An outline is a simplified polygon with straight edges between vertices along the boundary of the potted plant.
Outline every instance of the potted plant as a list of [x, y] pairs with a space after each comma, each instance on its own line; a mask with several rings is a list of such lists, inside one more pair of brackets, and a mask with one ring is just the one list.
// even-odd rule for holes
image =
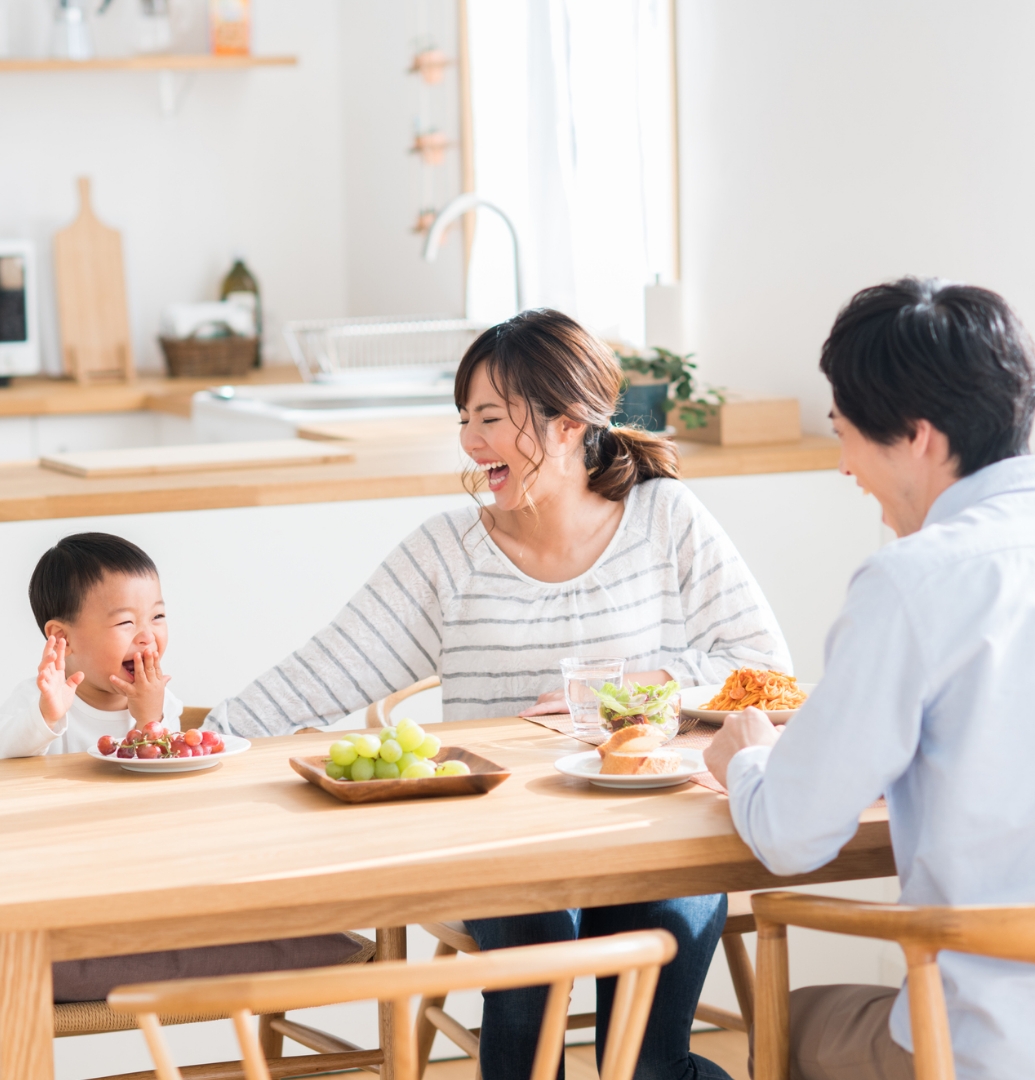
[[692, 353], [681, 355], [660, 347], [654, 347], [647, 355], [615, 353], [626, 376], [614, 420], [615, 425], [637, 425], [651, 431], [665, 431], [668, 413], [678, 407], [681, 420], [689, 430], [704, 427], [725, 400], [724, 392], [714, 387], [698, 387], [696, 367]]

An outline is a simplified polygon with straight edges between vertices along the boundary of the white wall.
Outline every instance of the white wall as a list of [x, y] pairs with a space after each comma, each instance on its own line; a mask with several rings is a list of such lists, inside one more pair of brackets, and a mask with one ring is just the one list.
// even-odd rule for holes
[[1035, 144], [1030, 132], [1035, 103], [1035, 7], [1020, 0], [975, 5], [964, 0], [872, 0], [863, 4], [807, 0], [679, 0], [684, 280], [687, 285], [691, 338], [711, 379], [728, 386], [800, 396], [808, 429], [826, 430], [827, 386], [816, 368], [819, 350], [839, 306], [861, 287], [907, 273], [934, 274], [979, 283], [1002, 292], [1031, 327], [1035, 327], [1035, 201], [1030, 193]]
[[[92, 176], [97, 215], [122, 232], [133, 337], [138, 368], [160, 365], [156, 336], [160, 311], [168, 302], [212, 299], [236, 249], [243, 252], [260, 282], [271, 322], [300, 317], [325, 317], [347, 314], [344, 238], [345, 158], [339, 0], [255, 0], [254, 52], [297, 54], [299, 67], [193, 76], [177, 115], [166, 118], [159, 111], [158, 76], [153, 73], [99, 72], [0, 74], [0, 236], [34, 238], [44, 262], [42, 301], [50, 364], [57, 365], [49, 262], [52, 232], [71, 221], [76, 210], [75, 176]], [[51, 0], [7, 0], [12, 16], [12, 47], [20, 55], [44, 52]], [[133, 25], [124, 22], [136, 7], [128, 0], [118, 0], [97, 25], [99, 50], [114, 52], [129, 47]], [[203, 24], [198, 14], [190, 39], [200, 46]], [[178, 0], [180, 7], [199, 4], [201, 0]]]
[[453, 0], [419, 4], [408, 0], [343, 0], [340, 9], [342, 24], [342, 78], [345, 106], [343, 127], [346, 167], [346, 225], [350, 315], [432, 314], [461, 315], [465, 312], [460, 228], [452, 229], [434, 265], [422, 260], [423, 237], [411, 232], [419, 208], [427, 204], [439, 209], [460, 191], [458, 148], [449, 149], [443, 166], [422, 173], [417, 157], [408, 153], [416, 125], [437, 127], [455, 141], [458, 136], [456, 69], [450, 66], [441, 85], [422, 91], [419, 78], [406, 73], [418, 43], [434, 42], [450, 57], [457, 55]]

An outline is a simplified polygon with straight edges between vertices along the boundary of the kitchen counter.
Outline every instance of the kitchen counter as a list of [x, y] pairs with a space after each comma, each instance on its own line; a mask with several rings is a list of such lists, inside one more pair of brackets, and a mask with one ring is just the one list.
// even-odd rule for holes
[[[304, 437], [328, 439], [348, 434], [356, 460], [341, 464], [266, 467], [101, 479], [78, 478], [42, 468], [35, 462], [0, 463], [0, 522], [91, 516], [399, 498], [462, 493], [462, 456], [457, 442], [456, 421], [453, 417], [426, 417], [412, 420], [377, 421], [348, 427], [315, 425], [298, 433]], [[682, 462], [681, 475], [688, 479], [829, 470], [837, 468], [839, 453], [835, 439], [810, 435], [797, 443], [744, 447], [722, 447], [679, 441]]]
[[279, 365], [257, 369], [245, 376], [193, 378], [176, 378], [154, 375], [140, 375], [132, 382], [100, 383], [82, 386], [70, 379], [35, 376], [14, 378], [8, 387], [0, 388], [0, 417], [60, 415], [123, 412], [151, 410], [189, 417], [191, 396], [198, 391], [230, 381], [239, 384], [297, 383], [301, 381], [296, 367]]

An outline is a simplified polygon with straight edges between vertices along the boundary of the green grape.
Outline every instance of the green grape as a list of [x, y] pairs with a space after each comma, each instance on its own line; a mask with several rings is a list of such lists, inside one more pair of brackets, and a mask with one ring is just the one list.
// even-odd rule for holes
[[379, 733], [379, 737], [382, 744], [390, 739], [394, 740], [396, 737], [396, 729], [392, 727], [385, 727]]
[[355, 747], [351, 742], [343, 741], [339, 741], [332, 744], [330, 748], [330, 755], [332, 762], [339, 766], [347, 766], [352, 764], [358, 755]]
[[359, 756], [365, 758], [372, 759], [377, 757], [379, 753], [381, 745], [379, 738], [375, 735], [367, 734], [360, 737], [355, 744], [355, 748]]
[[346, 771], [344, 766], [333, 761], [329, 761], [325, 767], [326, 776], [334, 780], [342, 780]]
[[448, 760], [437, 766], [436, 776], [470, 775], [470, 768], [466, 763], [458, 760]]
[[406, 717], [399, 721], [396, 726], [397, 730], [400, 730], [408, 727], [415, 726], [416, 722], [412, 718]]
[[364, 732], [343, 732], [341, 738], [345, 741], [354, 744], [363, 736]]
[[441, 748], [441, 740], [437, 737], [428, 733], [414, 752], [421, 758], [432, 758], [438, 753]]
[[397, 730], [397, 741], [404, 752], [415, 752], [424, 740], [425, 736], [423, 729], [419, 725], [413, 724], [404, 728], [401, 724]]
[[368, 757], [358, 757], [351, 767], [351, 778], [355, 781], [365, 781], [370, 780], [374, 777], [375, 767], [373, 760]]
[[404, 770], [401, 775], [403, 779], [413, 779], [434, 777], [435, 773], [435, 767], [426, 761], [417, 761]]
[[412, 752], [404, 752], [396, 762], [402, 774], [411, 765], [417, 763], [420, 759]]
[[378, 779], [397, 779], [400, 775], [399, 769], [397, 765], [382, 759], [377, 759], [374, 764], [374, 776]]
[[403, 754], [400, 744], [394, 739], [390, 739], [383, 742], [380, 749], [380, 756], [385, 762], [392, 763], [398, 762]]

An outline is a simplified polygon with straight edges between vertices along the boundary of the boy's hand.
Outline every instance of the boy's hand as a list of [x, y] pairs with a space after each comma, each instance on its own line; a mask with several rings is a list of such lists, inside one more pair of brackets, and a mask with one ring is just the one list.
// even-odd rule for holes
[[127, 697], [129, 711], [138, 728], [151, 721], [159, 721], [163, 720], [165, 687], [171, 677], [162, 675], [158, 653], [150, 649], [142, 653], [138, 652], [134, 656], [134, 683], [127, 682], [114, 675], [110, 676], [111, 683]]
[[66, 714], [74, 701], [76, 689], [85, 677], [84, 672], [78, 672], [65, 679], [65, 656], [67, 644], [64, 638], [59, 639], [52, 635], [47, 640], [41, 662], [38, 668], [37, 686], [40, 691], [39, 707], [44, 720], [53, 728]]

